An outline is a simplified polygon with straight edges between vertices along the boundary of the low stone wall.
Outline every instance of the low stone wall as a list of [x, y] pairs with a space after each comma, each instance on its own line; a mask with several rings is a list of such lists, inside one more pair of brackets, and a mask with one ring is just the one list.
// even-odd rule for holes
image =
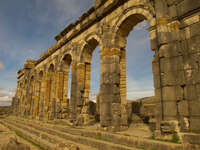
[[129, 123], [144, 123], [148, 124], [152, 126], [152, 128], [155, 128], [155, 122], [156, 124], [155, 115], [155, 111], [156, 107], [155, 105], [155, 101], [154, 97], [145, 97], [147, 98], [143, 98], [135, 100], [128, 100], [128, 113]]

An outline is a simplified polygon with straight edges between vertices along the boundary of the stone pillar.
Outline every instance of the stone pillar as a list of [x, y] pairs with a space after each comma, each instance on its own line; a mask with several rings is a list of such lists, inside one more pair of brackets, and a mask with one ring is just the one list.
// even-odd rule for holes
[[[171, 21], [169, 17], [168, 11], [170, 11], [167, 6], [167, 2], [163, 0], [155, 0], [156, 11], [157, 31], [157, 47], [153, 62], [154, 82], [155, 91], [156, 97], [161, 102], [157, 106], [157, 115], [158, 121], [161, 121], [161, 124], [157, 123], [157, 131], [160, 130], [163, 134], [167, 133], [179, 132], [179, 127], [178, 122], [180, 118], [180, 113], [177, 107], [187, 107], [187, 101], [184, 100], [183, 92], [185, 87], [183, 63], [183, 58], [182, 53], [180, 50], [180, 42], [179, 44], [180, 37], [180, 33], [179, 20]], [[187, 111], [185, 108], [185, 114]]]
[[77, 66], [77, 84], [78, 82], [77, 91], [77, 105], [78, 109], [77, 107], [78, 110], [77, 110], [80, 115], [81, 111], [81, 110], [83, 106], [84, 100], [85, 83], [85, 63], [79, 63]]
[[62, 118], [66, 118], [69, 117], [69, 107], [68, 102], [69, 104], [68, 94], [68, 90], [69, 92], [68, 87], [69, 73], [69, 68], [63, 72], [63, 87], [62, 85], [63, 89], [63, 93], [62, 98], [63, 98], [62, 107]]
[[49, 109], [50, 97], [51, 85], [51, 81], [48, 73], [46, 73], [44, 78], [46, 79], [44, 79], [45, 85], [45, 90], [44, 101], [45, 99], [44, 103], [45, 101], [44, 105], [45, 119], [46, 119], [50, 118], [47, 116], [49, 116], [48, 112], [49, 114]]
[[157, 25], [157, 49], [156, 49], [154, 58], [152, 62], [153, 62], [153, 70], [154, 78], [155, 96], [157, 101], [156, 108], [156, 120], [157, 118], [156, 126], [156, 130], [155, 132], [156, 136], [160, 136], [161, 135], [160, 130], [161, 129], [160, 126], [161, 122], [164, 118], [164, 113], [163, 94], [161, 76], [162, 72], [161, 71], [160, 59], [158, 54], [160, 45], [162, 45], [166, 43], [168, 39], [168, 35], [167, 20], [167, 5], [165, 1], [163, 0], [156, 0], [155, 3], [155, 8], [157, 12], [158, 12], [156, 17]]
[[49, 119], [51, 119], [51, 120], [56, 118], [56, 107], [57, 103], [56, 98], [56, 71], [55, 73], [54, 71], [50, 73], [50, 76], [51, 80], [50, 78], [51, 84], [50, 97], [49, 101], [50, 99], [50, 103], [49, 106], [50, 104], [49, 109], [50, 107], [49, 115]]
[[71, 97], [69, 103], [70, 115], [70, 119], [71, 121], [75, 121], [76, 119], [76, 114], [77, 110], [76, 112], [77, 100], [77, 84], [78, 86], [77, 81], [77, 64], [74, 62], [72, 62], [71, 67]]
[[126, 53], [125, 49], [121, 49], [120, 64], [120, 88], [121, 104], [121, 112], [122, 110], [121, 115], [122, 115], [121, 118], [121, 123], [123, 126], [127, 126], [128, 124], [128, 119], [127, 104], [127, 92], [126, 77]]
[[36, 88], [35, 83], [36, 85], [35, 79], [31, 79], [31, 87], [30, 92], [31, 90], [30, 97], [30, 117], [34, 117], [34, 107], [36, 95], [35, 90]]
[[46, 75], [43, 75], [41, 80], [40, 83], [41, 81], [40, 85], [40, 89], [39, 102], [40, 107], [39, 108], [39, 118], [42, 119], [44, 118], [44, 106], [45, 102], [44, 104], [45, 98], [44, 100], [45, 90], [45, 77], [44, 76]]
[[117, 128], [120, 126], [121, 116], [121, 107], [120, 88], [120, 50], [116, 48], [112, 48], [104, 47], [101, 51], [101, 74], [100, 93], [100, 122], [102, 127], [104, 127], [113, 126]]
[[28, 83], [24, 83], [23, 90], [23, 97], [20, 98], [22, 98], [22, 102], [21, 115], [24, 116], [25, 116], [25, 109], [26, 95], [26, 89], [27, 85], [26, 84]]
[[35, 85], [35, 97], [34, 101], [33, 116], [34, 118], [39, 119], [39, 105], [40, 91], [40, 85], [41, 87], [40, 82], [39, 80], [36, 80]]
[[62, 118], [63, 108], [62, 106], [64, 105], [63, 98], [63, 79], [64, 75], [63, 72], [56, 72], [56, 105], [57, 103], [56, 108], [56, 117], [58, 118]]

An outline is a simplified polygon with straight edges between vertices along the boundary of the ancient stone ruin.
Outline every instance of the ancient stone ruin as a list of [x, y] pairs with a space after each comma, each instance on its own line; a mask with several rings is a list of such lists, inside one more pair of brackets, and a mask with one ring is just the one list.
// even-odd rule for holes
[[[133, 28], [142, 21], [147, 20], [149, 24], [149, 38], [154, 55], [152, 59], [155, 95], [153, 101], [147, 105], [148, 101], [142, 102], [142, 106], [143, 111], [137, 111], [137, 113], [146, 115], [154, 118], [155, 122], [154, 133], [155, 137], [161, 137], [176, 131], [183, 141], [195, 145], [200, 145], [200, 0], [95, 0], [94, 5], [75, 22], [72, 23], [55, 36], [56, 43], [43, 53], [38, 60], [27, 59], [23, 69], [18, 70], [18, 78], [17, 91], [12, 103], [13, 111], [16, 115], [41, 120], [49, 120], [60, 119], [67, 120], [74, 125], [90, 125], [99, 121], [102, 128], [112, 129], [116, 131], [129, 126], [130, 114], [137, 108], [137, 104], [129, 103], [126, 98], [126, 39]], [[97, 104], [93, 103], [89, 101], [91, 65], [92, 53], [97, 46], [100, 46], [100, 90], [97, 99]], [[68, 97], [68, 84], [70, 67], [71, 69], [71, 83], [70, 100]]]

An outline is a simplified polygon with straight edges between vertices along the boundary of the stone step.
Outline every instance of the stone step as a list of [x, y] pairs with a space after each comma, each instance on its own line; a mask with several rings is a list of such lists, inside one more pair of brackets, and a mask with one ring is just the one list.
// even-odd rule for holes
[[14, 125], [15, 127], [23, 129], [23, 130], [27, 131], [32, 134], [35, 135], [40, 138], [49, 142], [50, 144], [51, 142], [54, 146], [53, 149], [54, 149], [60, 145], [58, 144], [62, 144], [64, 147], [64, 145], [68, 147], [74, 146], [78, 146], [80, 148], [78, 149], [84, 150], [93, 149], [95, 150], [95, 148], [93, 148], [80, 144], [75, 143], [59, 137], [60, 136], [55, 136], [45, 132], [43, 132], [37, 129], [32, 128], [32, 127], [27, 126], [23, 124], [19, 124], [13, 121], [8, 121], [7, 119], [7, 123]]
[[72, 128], [65, 126], [61, 125], [57, 125], [46, 123], [41, 121], [33, 120], [30, 121], [35, 123], [30, 123], [27, 119], [19, 118], [11, 118], [23, 124], [24, 122], [27, 126], [31, 126], [35, 128], [41, 128], [41, 130], [45, 130], [49, 128], [52, 129], [57, 132], [66, 133], [83, 137], [88, 137], [96, 139], [98, 139], [110, 142], [117, 144], [125, 145], [131, 147], [136, 147], [148, 149], [154, 149], [156, 148], [158, 150], [182, 150], [183, 148], [184, 147], [180, 144], [171, 143], [167, 142], [163, 142], [149, 139], [139, 137], [129, 136], [128, 136], [117, 134], [106, 132], [94, 130], [82, 129]]
[[[25, 125], [25, 123], [21, 124], [16, 121], [6, 120], [5, 122], [9, 125], [13, 124], [12, 125], [13, 127], [20, 128], [22, 130], [24, 130], [28, 132], [32, 135], [36, 136], [38, 140], [40, 138], [48, 142], [49, 143], [51, 143], [51, 147], [47, 147], [48, 150], [50, 149], [55, 150], [55, 148], [59, 146], [59, 144], [64, 144], [65, 146], [72, 147], [70, 146], [74, 145], [78, 146], [80, 150], [95, 150], [97, 149], [78, 143], [76, 143], [60, 137], [53, 132], [52, 133], [52, 134], [47, 133], [42, 131], [38, 129], [33, 128], [29, 126]], [[32, 141], [40, 145], [41, 144], [37, 142], [39, 141], [34, 141], [34, 140]], [[43, 147], [42, 144], [41, 147]]]
[[24, 130], [9, 123], [8, 123], [5, 121], [0, 120], [0, 123], [3, 125], [16, 132], [17, 135], [23, 137], [24, 139], [28, 139], [28, 140], [37, 144], [44, 149], [53, 150], [56, 148], [55, 145], [49, 142], [48, 141], [38, 137], [38, 136], [32, 134], [27, 131]]
[[[100, 150], [137, 150], [136, 148], [132, 147], [130, 147], [113, 143], [99, 139], [88, 137], [83, 136], [75, 134], [71, 134], [66, 132], [60, 131], [55, 128], [52, 128], [50, 124], [49, 126], [42, 124], [44, 125], [33, 123], [34, 122], [30, 123], [28, 121], [16, 120], [11, 119], [7, 119], [6, 122], [9, 124], [14, 124], [12, 125], [19, 127], [20, 125], [22, 129], [27, 130], [33, 134], [38, 134], [38, 132], [44, 136], [41, 137], [46, 137], [48, 140], [53, 143], [56, 142], [54, 138], [52, 142], [52, 138], [50, 138], [50, 134], [51, 135], [56, 138], [59, 137], [69, 141], [73, 141], [74, 142], [79, 143], [90, 146], [91, 148], [89, 149], [93, 149], [95, 148]], [[95, 147], [93, 148], [91, 147]], [[40, 133], [41, 132], [43, 133]]]

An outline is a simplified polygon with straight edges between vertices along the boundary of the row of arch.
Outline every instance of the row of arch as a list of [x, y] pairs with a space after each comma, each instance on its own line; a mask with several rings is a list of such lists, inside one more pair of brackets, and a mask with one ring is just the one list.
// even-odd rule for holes
[[[59, 64], [59, 68], [55, 68], [55, 65], [51, 63], [47, 68], [47, 72], [41, 71], [35, 76], [31, 76], [30, 81], [29, 96], [21, 103], [24, 107], [26, 100], [28, 104], [23, 112], [36, 117], [39, 116], [44, 117], [45, 115], [47, 119], [56, 118], [64, 118], [68, 116], [72, 119], [77, 119], [77, 113], [79, 114], [83, 113], [83, 107], [88, 108], [90, 85], [90, 75], [92, 54], [96, 47], [100, 45], [101, 66], [100, 105], [100, 116], [101, 124], [105, 126], [109, 125], [112, 121], [118, 124], [121, 116], [121, 114], [113, 114], [111, 107], [120, 109], [121, 104], [126, 104], [126, 84], [126, 80], [121, 78], [126, 78], [126, 70], [123, 69], [126, 62], [125, 56], [126, 38], [135, 25], [146, 19], [149, 21], [150, 26], [155, 26], [155, 20], [152, 14], [145, 9], [133, 7], [129, 9], [119, 17], [114, 27], [108, 25], [105, 27], [110, 29], [106, 34], [109, 34], [111, 39], [107, 39], [105, 34], [98, 36], [97, 32], [95, 32], [86, 38], [82, 47], [80, 47], [80, 55], [76, 56], [72, 51], [72, 54], [64, 54]], [[68, 98], [68, 84], [70, 67], [71, 66], [71, 92], [70, 101]], [[111, 86], [111, 93], [106, 93], [105, 89]], [[111, 100], [106, 100], [105, 96], [112, 96]], [[112, 81], [114, 77], [117, 81]], [[111, 66], [111, 70], [107, 69]]]

